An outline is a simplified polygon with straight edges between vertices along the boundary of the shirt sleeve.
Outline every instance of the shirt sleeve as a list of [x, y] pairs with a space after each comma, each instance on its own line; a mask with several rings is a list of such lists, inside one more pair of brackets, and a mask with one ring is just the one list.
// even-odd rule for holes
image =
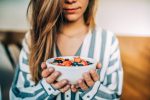
[[117, 39], [114, 35], [112, 38], [111, 49], [108, 65], [107, 69], [105, 73], [106, 73], [104, 77], [104, 81], [100, 81], [100, 80], [96, 82], [95, 83], [93, 87], [89, 88], [89, 90], [87, 91], [82, 92], [80, 95], [81, 96], [83, 100], [116, 100], [120, 99], [121, 93], [122, 93], [123, 77], [123, 72], [120, 56], [119, 44]]
[[36, 85], [34, 81], [32, 81], [31, 76], [30, 69], [28, 64], [29, 60], [28, 62], [29, 49], [27, 43], [28, 38], [27, 40], [27, 38], [28, 32], [22, 42], [23, 47], [20, 53], [19, 60], [19, 64], [17, 66], [14, 79], [10, 90], [10, 100], [26, 99], [33, 100], [50, 99], [54, 99], [60, 92], [61, 91], [57, 90], [49, 84], [48, 84], [44, 78], [41, 80], [40, 80]]

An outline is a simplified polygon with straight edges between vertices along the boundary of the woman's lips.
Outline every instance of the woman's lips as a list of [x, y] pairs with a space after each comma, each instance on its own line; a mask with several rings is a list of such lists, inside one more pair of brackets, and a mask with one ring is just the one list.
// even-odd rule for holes
[[64, 8], [64, 12], [69, 13], [74, 13], [78, 10], [80, 9], [78, 8]]

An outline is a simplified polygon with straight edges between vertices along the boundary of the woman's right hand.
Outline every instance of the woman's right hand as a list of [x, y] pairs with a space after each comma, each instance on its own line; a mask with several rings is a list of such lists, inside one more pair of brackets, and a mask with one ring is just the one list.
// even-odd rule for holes
[[70, 85], [69, 85], [67, 80], [65, 80], [65, 79], [58, 82], [55, 80], [62, 74], [60, 72], [56, 71], [55, 70], [55, 69], [51, 67], [52, 68], [47, 68], [46, 63], [44, 62], [41, 64], [42, 72], [41, 76], [46, 79], [46, 82], [50, 84], [55, 88], [59, 90], [64, 93], [65, 92], [69, 89], [70, 89]]

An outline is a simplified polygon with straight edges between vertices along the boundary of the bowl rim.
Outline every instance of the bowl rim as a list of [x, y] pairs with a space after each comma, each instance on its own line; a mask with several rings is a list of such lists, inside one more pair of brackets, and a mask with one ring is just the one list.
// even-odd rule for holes
[[[47, 59], [46, 62], [47, 67], [49, 65], [50, 66], [51, 65], [53, 67], [65, 68], [69, 69], [67, 68], [73, 68], [75, 69], [78, 68], [76, 69], [80, 68], [84, 68], [89, 67], [93, 65], [95, 66], [98, 62], [95, 60], [97, 59], [85, 57], [79, 56], [58, 56], [60, 57], [55, 57]], [[76, 67], [70, 66], [72, 67], [68, 66], [63, 66], [55, 65], [50, 63], [49, 64], [50, 60], [57, 58], [74, 58], [75, 57], [80, 57], [81, 58], [89, 61], [89, 59], [91, 63], [92, 61], [92, 64], [84, 66]]]

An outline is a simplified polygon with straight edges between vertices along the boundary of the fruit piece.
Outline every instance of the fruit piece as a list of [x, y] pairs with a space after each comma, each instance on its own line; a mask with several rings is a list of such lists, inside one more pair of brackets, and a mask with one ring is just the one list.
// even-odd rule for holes
[[89, 64], [85, 61], [83, 60], [82, 59], [81, 64], [83, 64], [83, 66], [87, 66]]
[[74, 57], [74, 62], [76, 62], [80, 63], [81, 62], [81, 58], [80, 57], [76, 57], [75, 59]]
[[65, 59], [65, 61], [69, 61], [69, 59]]
[[63, 58], [57, 57], [59, 58], [55, 58], [53, 62], [52, 63], [52, 64], [60, 66], [65, 66], [69, 67], [76, 66], [74, 67], [82, 66], [86, 66], [92, 64], [90, 61], [87, 61], [79, 57], [75, 57], [74, 59]]
[[55, 58], [55, 60], [63, 60], [65, 59], [61, 58], [57, 57], [59, 58]]
[[93, 64], [91, 62], [87, 61], [88, 65]]
[[59, 63], [63, 63], [63, 61], [61, 60], [56, 61]]
[[83, 66], [83, 64], [79, 63], [78, 66]]
[[72, 62], [70, 61], [65, 61], [63, 62], [64, 66], [71, 66], [72, 64]]
[[78, 66], [78, 63], [77, 62], [73, 62], [72, 65], [73, 66]]

